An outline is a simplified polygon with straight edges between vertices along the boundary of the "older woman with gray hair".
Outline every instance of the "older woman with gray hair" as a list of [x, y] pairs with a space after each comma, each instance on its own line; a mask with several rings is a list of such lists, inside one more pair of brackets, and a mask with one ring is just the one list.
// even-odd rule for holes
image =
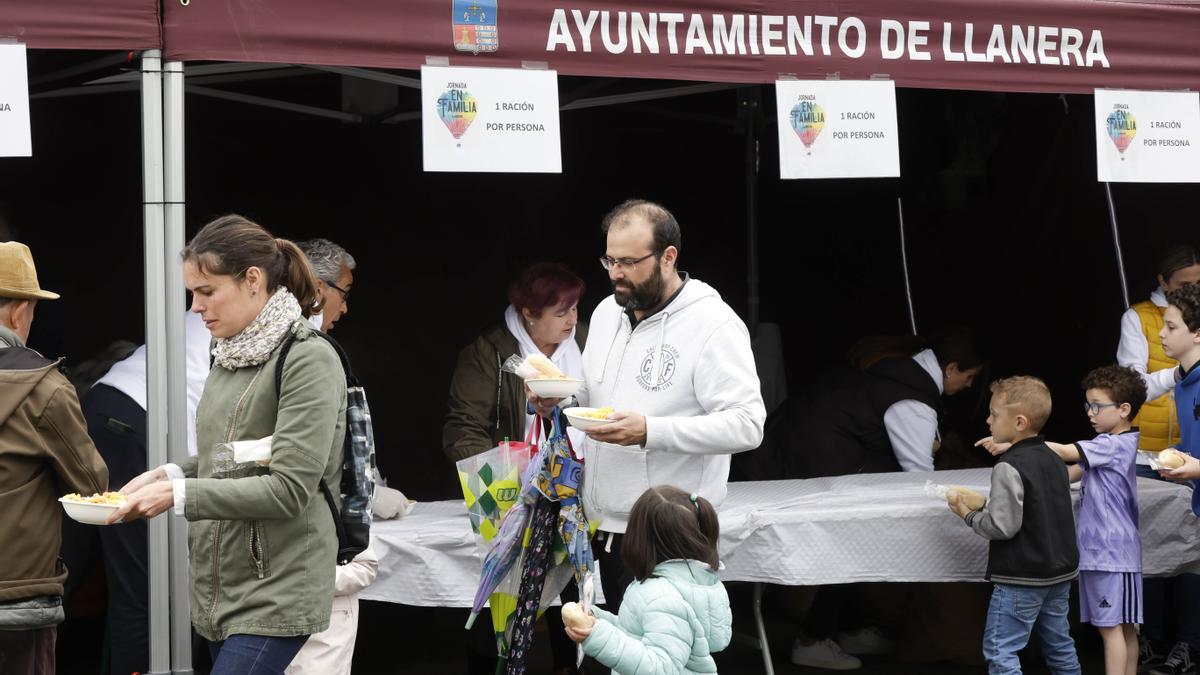
[[314, 314], [310, 319], [321, 331], [327, 333], [333, 328], [335, 323], [348, 313], [348, 298], [353, 282], [353, 272], [356, 268], [356, 260], [344, 248], [335, 243], [323, 238], [317, 238], [297, 243], [309, 260], [317, 276], [319, 292], [325, 301], [321, 314]]

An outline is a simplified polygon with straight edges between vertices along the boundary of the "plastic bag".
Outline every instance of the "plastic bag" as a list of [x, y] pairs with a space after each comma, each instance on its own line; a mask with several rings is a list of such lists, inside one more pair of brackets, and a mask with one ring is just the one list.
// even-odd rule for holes
[[519, 355], [513, 355], [508, 358], [501, 367], [503, 371], [512, 373], [524, 380], [535, 379], [541, 376], [540, 371], [531, 365], [527, 363], [527, 360]]

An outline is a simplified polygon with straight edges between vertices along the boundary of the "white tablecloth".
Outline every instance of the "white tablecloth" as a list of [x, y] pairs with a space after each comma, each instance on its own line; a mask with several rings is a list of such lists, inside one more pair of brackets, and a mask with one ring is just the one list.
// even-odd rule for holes
[[[720, 509], [722, 578], [727, 581], [756, 581], [790, 585], [812, 585], [877, 581], [914, 582], [982, 581], [986, 566], [987, 541], [978, 536], [949, 511], [944, 502], [927, 497], [922, 489], [926, 480], [970, 487], [987, 494], [990, 469], [976, 469], [950, 472], [870, 474], [806, 480], [730, 483], [728, 497]], [[418, 503], [410, 515], [394, 521], [375, 521], [372, 526], [373, 547], [380, 557], [379, 577], [359, 597], [419, 606], [468, 607], [473, 600], [481, 565], [462, 501]], [[1191, 489], [1160, 481], [1138, 478], [1140, 525], [1143, 547], [1143, 575], [1168, 576], [1184, 571], [1200, 571], [1200, 520], [1191, 513]]]

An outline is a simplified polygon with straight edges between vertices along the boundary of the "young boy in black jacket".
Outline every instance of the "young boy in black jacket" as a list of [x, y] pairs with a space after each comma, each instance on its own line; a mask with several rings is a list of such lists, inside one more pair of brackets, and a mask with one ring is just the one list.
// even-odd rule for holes
[[986, 579], [995, 582], [985, 629], [983, 649], [991, 675], [1021, 674], [1018, 654], [1036, 630], [1050, 671], [1058, 675], [1078, 675], [1081, 671], [1068, 622], [1070, 583], [1078, 574], [1079, 561], [1067, 468], [1039, 435], [1051, 412], [1051, 394], [1042, 380], [1021, 375], [992, 383], [988, 422], [994, 442], [1013, 444], [992, 469], [990, 499], [981, 511], [970, 511], [960, 495], [949, 507], [978, 534], [990, 540]]

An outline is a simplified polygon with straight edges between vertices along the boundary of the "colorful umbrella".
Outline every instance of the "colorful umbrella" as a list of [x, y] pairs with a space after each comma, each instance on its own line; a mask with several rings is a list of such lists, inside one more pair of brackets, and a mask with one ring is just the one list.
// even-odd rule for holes
[[491, 451], [459, 461], [457, 466], [470, 521], [477, 536], [477, 543], [484, 561], [480, 584], [467, 625], [469, 630], [484, 605], [490, 603], [493, 627], [501, 654], [507, 649], [504, 636], [516, 607], [516, 594], [519, 579], [508, 574], [522, 554], [521, 542], [529, 519], [532, 494], [528, 500], [522, 497], [522, 486], [529, 483], [526, 474], [531, 461], [528, 444], [510, 444], [506, 442]]

